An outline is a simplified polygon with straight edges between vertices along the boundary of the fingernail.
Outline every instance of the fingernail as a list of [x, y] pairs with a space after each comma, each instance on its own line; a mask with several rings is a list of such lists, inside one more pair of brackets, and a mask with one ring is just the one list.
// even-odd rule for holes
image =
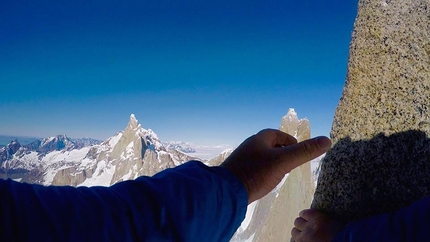
[[331, 147], [331, 143], [330, 139], [326, 138], [328, 137], [321, 136], [323, 137], [317, 137], [316, 140], [318, 144], [320, 147], [321, 148], [326, 151], [330, 149]]

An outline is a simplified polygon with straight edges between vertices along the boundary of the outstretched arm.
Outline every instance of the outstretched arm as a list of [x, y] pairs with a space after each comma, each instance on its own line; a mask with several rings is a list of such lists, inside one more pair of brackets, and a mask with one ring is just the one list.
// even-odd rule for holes
[[0, 232], [2, 240], [7, 241], [194, 241], [198, 240], [207, 241], [228, 241], [239, 226], [246, 213], [247, 199], [246, 191], [240, 180], [224, 168], [216, 167], [208, 167], [198, 161], [192, 161], [175, 168], [166, 170], [151, 177], [141, 177], [132, 181], [121, 182], [109, 187], [62, 187], [34, 185], [19, 183], [8, 180], [0, 180]]
[[330, 140], [324, 136], [299, 143], [291, 136], [280, 131], [268, 129], [260, 132], [244, 141], [220, 167], [208, 167], [199, 162], [190, 162], [175, 168], [166, 170], [151, 177], [141, 177], [133, 181], [125, 181], [108, 188], [104, 187], [79, 188], [67, 187], [46, 187], [38, 185], [23, 184], [11, 181], [0, 181], [0, 232], [4, 240], [65, 241], [130, 241], [134, 240], [147, 241], [228, 241], [244, 218], [247, 204], [262, 197], [271, 191], [282, 179], [286, 174], [296, 167], [324, 153], [331, 145]]

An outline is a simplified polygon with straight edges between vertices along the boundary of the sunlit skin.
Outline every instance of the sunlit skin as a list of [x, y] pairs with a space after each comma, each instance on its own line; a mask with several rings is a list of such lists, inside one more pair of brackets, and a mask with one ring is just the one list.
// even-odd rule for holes
[[263, 197], [275, 188], [281, 181], [285, 175], [295, 168], [319, 156], [327, 151], [331, 146], [331, 142], [329, 138], [325, 137], [318, 137], [297, 143], [297, 140], [292, 136], [281, 131], [272, 129], [266, 129], [250, 137], [243, 142], [221, 165], [231, 171], [241, 179], [248, 193], [248, 204]]
[[[285, 175], [295, 168], [315, 158], [328, 151], [331, 146], [331, 142], [329, 138], [325, 137], [318, 137], [298, 143], [294, 137], [278, 130], [270, 129], [266, 129], [250, 137], [243, 142], [221, 165], [231, 171], [241, 179], [248, 193], [248, 204], [249, 204], [265, 196], [279, 184]], [[292, 237], [291, 241], [303, 242], [312, 241], [330, 241], [337, 232], [343, 228], [342, 224], [332, 219], [327, 215], [312, 209], [308, 209], [301, 212], [299, 216], [294, 222], [295, 228], [291, 231]]]

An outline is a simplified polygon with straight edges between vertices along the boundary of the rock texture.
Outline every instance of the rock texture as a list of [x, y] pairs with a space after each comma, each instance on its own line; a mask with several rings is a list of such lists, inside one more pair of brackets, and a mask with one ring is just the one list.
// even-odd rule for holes
[[430, 173], [429, 157], [430, 113], [429, 107], [430, 85], [430, 1], [424, 0], [360, 0], [351, 43], [347, 78], [342, 97], [335, 113], [331, 135], [334, 146], [324, 159], [312, 207], [325, 211], [341, 219], [348, 220], [364, 217], [383, 212], [393, 211], [408, 204], [421, 197], [429, 195], [430, 185], [428, 177]]
[[217, 166], [221, 164], [224, 160], [228, 158], [234, 150], [235, 149], [227, 149], [219, 154], [215, 157], [207, 161], [206, 164], [209, 166]]

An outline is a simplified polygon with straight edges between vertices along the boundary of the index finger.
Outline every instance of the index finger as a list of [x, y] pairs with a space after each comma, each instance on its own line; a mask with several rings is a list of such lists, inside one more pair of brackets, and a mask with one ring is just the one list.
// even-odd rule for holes
[[273, 129], [265, 129], [256, 134], [261, 136], [263, 140], [267, 141], [270, 146], [270, 147], [281, 146], [285, 146], [293, 144], [296, 144], [297, 142], [296, 138], [286, 133], [279, 130]]
[[331, 146], [331, 142], [329, 138], [322, 136], [303, 141], [302, 142], [278, 149], [276, 151], [281, 153], [279, 154], [282, 158], [283, 164], [287, 167], [285, 167], [288, 173], [293, 169], [311, 160], [316, 158], [329, 150]]

